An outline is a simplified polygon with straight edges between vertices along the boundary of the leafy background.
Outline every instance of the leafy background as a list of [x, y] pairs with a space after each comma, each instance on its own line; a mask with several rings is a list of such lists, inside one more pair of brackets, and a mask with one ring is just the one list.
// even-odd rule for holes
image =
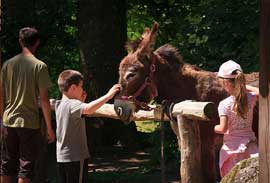
[[[157, 48], [163, 44], [169, 43], [177, 47], [183, 57], [185, 62], [195, 64], [203, 69], [213, 71], [217, 71], [220, 64], [228, 59], [232, 59], [240, 63], [245, 72], [258, 71], [259, 37], [259, 1], [241, 0], [131, 0], [126, 1], [126, 22], [126, 31], [122, 33], [125, 34], [128, 40], [133, 40], [139, 38], [145, 27], [151, 27], [154, 21], [158, 22], [160, 27], [155, 46]], [[87, 36], [79, 38], [78, 33], [78, 21], [79, 2], [85, 3], [90, 2], [94, 4], [100, 3], [100, 12], [103, 12], [102, 8], [107, 10], [113, 8], [105, 2], [116, 3], [121, 3], [119, 0], [101, 1], [90, 0], [86, 1], [82, 0], [6, 0], [2, 2], [2, 25], [1, 36], [2, 62], [20, 52], [20, 48], [18, 42], [18, 32], [21, 27], [30, 26], [34, 26], [40, 31], [41, 37], [41, 45], [36, 57], [44, 61], [48, 66], [53, 86], [50, 91], [50, 98], [60, 98], [56, 82], [60, 72], [65, 69], [71, 69], [82, 70], [81, 55], [78, 41], [85, 42], [93, 40], [87, 40]], [[150, 130], [152, 134], [146, 138], [144, 137], [139, 142], [147, 144], [151, 147], [152, 160], [149, 166], [160, 164], [159, 151], [160, 145], [159, 140], [159, 126], [155, 124]], [[166, 126], [166, 141], [165, 148], [167, 161], [172, 160], [176, 165], [179, 160], [179, 153], [176, 146], [176, 140], [169, 126]], [[108, 61], [102, 65], [102, 60], [93, 60], [90, 68], [96, 72], [105, 65], [116, 73], [118, 72], [114, 62], [120, 62], [121, 58], [118, 60], [114, 60]], [[94, 80], [103, 82], [96, 84], [105, 87], [105, 82], [112, 83], [116, 82], [115, 77], [111, 77], [105, 74], [94, 75]], [[95, 89], [91, 88], [89, 89], [98, 96], [103, 94], [105, 90], [92, 91]], [[93, 52], [98, 49], [89, 48], [89, 52]], [[147, 125], [141, 127], [143, 132]], [[111, 133], [108, 138], [113, 139]], [[121, 134], [121, 132], [114, 130], [116, 133]], [[94, 133], [100, 129], [95, 129], [93, 133]], [[112, 131], [110, 126], [108, 131]], [[126, 138], [131, 133], [127, 133]], [[100, 21], [105, 20], [101, 18]]]
[[[133, 40], [139, 37], [145, 27], [150, 27], [155, 19], [160, 25], [159, 35], [157, 36], [156, 47], [166, 43], [170, 43], [177, 47], [186, 62], [195, 64], [204, 69], [213, 71], [217, 71], [220, 64], [228, 59], [233, 59], [241, 64], [246, 72], [258, 71], [258, 38], [259, 18], [258, 1], [240, 0], [206, 0], [202, 1], [196, 0], [150, 0], [146, 1], [140, 0], [129, 0], [127, 3], [127, 33], [128, 40]], [[54, 86], [50, 93], [53, 98], [58, 96], [56, 84], [56, 79], [58, 75], [62, 70], [67, 68], [80, 69], [80, 55], [78, 45], [77, 26], [76, 21], [77, 1], [73, 0], [49, 0], [45, 1], [39, 0], [23, 0], [19, 1], [13, 0], [3, 1], [2, 34], [2, 49], [3, 61], [20, 52], [18, 41], [18, 30], [24, 26], [33, 26], [39, 29], [42, 37], [41, 42], [41, 47], [37, 56], [48, 64]]]

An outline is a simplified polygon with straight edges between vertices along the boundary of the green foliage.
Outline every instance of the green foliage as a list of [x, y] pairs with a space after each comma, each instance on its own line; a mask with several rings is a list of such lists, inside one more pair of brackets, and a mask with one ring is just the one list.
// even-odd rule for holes
[[76, 23], [75, 8], [74, 0], [49, 0], [45, 1], [39, 0], [22, 0], [20, 1], [12, 0], [3, 1], [3, 36], [2, 38], [5, 43], [2, 48], [3, 56], [4, 60], [5, 60], [19, 53], [20, 49], [18, 42], [18, 33], [20, 28], [27, 26], [35, 27], [40, 31], [41, 39], [41, 44], [36, 56], [48, 65], [49, 71], [53, 85], [50, 97], [55, 97], [59, 96], [56, 82], [58, 75], [62, 70], [70, 68], [71, 69], [79, 69], [80, 65], [79, 58], [79, 51], [76, 40], [77, 38], [77, 29], [75, 23]]
[[246, 72], [258, 70], [258, 38], [259, 18], [258, 1], [242, 1], [238, 0], [234, 1], [217, 0], [197, 1], [191, 0], [187, 1], [175, 0], [151, 0], [147, 1], [137, 0], [129, 0], [128, 23], [128, 35], [130, 39], [138, 38], [144, 27], [152, 25], [154, 19], [160, 24], [160, 32], [157, 38], [157, 46], [167, 43], [171, 43], [179, 49], [186, 62], [196, 64], [200, 67], [207, 70], [217, 71], [220, 64], [228, 59], [233, 59], [241, 64]]
[[[160, 26], [160, 30], [156, 42], [156, 47], [166, 43], [170, 43], [178, 48], [185, 61], [192, 64], [195, 64], [204, 69], [213, 71], [217, 71], [220, 64], [228, 59], [232, 59], [240, 63], [246, 72], [258, 70], [259, 40], [259, 1], [239, 0], [206, 0], [202, 1], [196, 0], [128, 0], [127, 25], [127, 35], [129, 40], [133, 40], [139, 38], [145, 27], [151, 27], [154, 20], [158, 22]], [[77, 43], [78, 32], [76, 22], [76, 0], [5, 0], [3, 3], [3, 15], [1, 39], [3, 43], [2, 48], [3, 59], [5, 60], [20, 52], [20, 48], [18, 42], [18, 32], [21, 27], [32, 26], [38, 28], [41, 34], [41, 46], [38, 52], [38, 57], [48, 65], [53, 86], [50, 92], [50, 97], [57, 98], [59, 94], [56, 84], [57, 78], [60, 72], [65, 69], [73, 69], [80, 70], [80, 62], [79, 49]], [[173, 161], [178, 165], [179, 153], [175, 136], [166, 122], [165, 154], [166, 162]], [[150, 150], [153, 156], [150, 166], [159, 166], [160, 162], [160, 131], [156, 130], [150, 138], [146, 139], [151, 146]], [[108, 63], [101, 67], [94, 64], [91, 69], [100, 71], [105, 68], [110, 70], [111, 65]], [[149, 123], [146, 130], [147, 132], [159, 127], [156, 125], [151, 126]], [[136, 183], [137, 178], [124, 175], [119, 177], [122, 178], [126, 176], [126, 180], [134, 179]], [[101, 179], [105, 176], [112, 177], [108, 174], [104, 175], [100, 174], [95, 179]], [[93, 54], [99, 48], [90, 48]], [[137, 182], [150, 182], [144, 179]], [[146, 167], [145, 169], [146, 173], [151, 168]], [[105, 77], [106, 81], [114, 78]], [[116, 67], [114, 72], [117, 72]]]
[[151, 133], [155, 131], [156, 131], [159, 126], [158, 123], [151, 121], [142, 121], [144, 122], [138, 121], [140, 122], [136, 122], [136, 125], [137, 131], [145, 133]]
[[[196, 1], [192, 0], [185, 1], [179, 0], [128, 0], [127, 27], [127, 34], [130, 41], [139, 37], [145, 27], [150, 27], [155, 19], [160, 25], [160, 31], [156, 43], [157, 47], [166, 43], [170, 43], [177, 47], [187, 63], [197, 64], [201, 68], [208, 70], [216, 71], [221, 63], [230, 58], [235, 60], [241, 64], [246, 72], [258, 70], [258, 38], [259, 18], [258, 1], [238, 0], [231, 1], [219, 0]], [[39, 0], [23, 0], [19, 1], [13, 0], [3, 1], [3, 25], [2, 40], [5, 44], [2, 47], [4, 61], [20, 51], [17, 34], [20, 28], [26, 26], [33, 26], [39, 28], [41, 35], [41, 47], [37, 56], [48, 64], [50, 73], [54, 86], [51, 92], [51, 97], [58, 97], [58, 91], [56, 84], [57, 76], [62, 70], [70, 68], [75, 69], [80, 69], [80, 64], [79, 49], [77, 43], [76, 10], [76, 0], [49, 0], [45, 1]]]

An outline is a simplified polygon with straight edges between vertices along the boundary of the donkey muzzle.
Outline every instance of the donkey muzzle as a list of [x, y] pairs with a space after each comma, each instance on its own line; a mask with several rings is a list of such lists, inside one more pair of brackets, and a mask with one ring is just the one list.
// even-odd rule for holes
[[135, 111], [135, 107], [136, 108], [134, 103], [128, 100], [119, 99], [115, 99], [114, 102], [114, 109], [117, 115], [119, 116], [120, 120], [124, 122], [125, 124], [129, 124], [132, 120], [132, 116]]

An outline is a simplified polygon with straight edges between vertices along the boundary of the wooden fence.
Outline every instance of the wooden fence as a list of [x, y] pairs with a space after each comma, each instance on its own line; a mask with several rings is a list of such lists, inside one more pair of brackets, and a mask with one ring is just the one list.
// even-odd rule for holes
[[[209, 117], [211, 117], [213, 113], [214, 107], [213, 103], [207, 102], [184, 101], [174, 105], [172, 112], [173, 116], [177, 118], [178, 124], [178, 128], [180, 136], [181, 142], [181, 169], [180, 167], [181, 181], [183, 183], [199, 183], [203, 182], [204, 178], [202, 176], [201, 151], [201, 144], [199, 128], [197, 121], [209, 121]], [[161, 107], [155, 106], [157, 107], [151, 106], [155, 109], [151, 111], [139, 111], [133, 114], [131, 118], [135, 121], [140, 121], [151, 120], [160, 121], [162, 112]], [[114, 106], [111, 104], [105, 104], [99, 109], [88, 117], [103, 117], [108, 118], [119, 119], [118, 115], [114, 112]], [[163, 121], [169, 121], [169, 118], [165, 116]], [[166, 180], [163, 177], [162, 180]]]

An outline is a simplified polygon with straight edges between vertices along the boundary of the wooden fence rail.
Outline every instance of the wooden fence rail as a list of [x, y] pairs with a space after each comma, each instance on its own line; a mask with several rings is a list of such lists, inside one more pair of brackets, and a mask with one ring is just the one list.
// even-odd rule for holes
[[[188, 100], [175, 104], [173, 108], [172, 113], [175, 118], [180, 114], [184, 117], [189, 119], [196, 120], [208, 121], [212, 117], [214, 108], [213, 103], [209, 102], [200, 102], [190, 101]], [[141, 121], [150, 120], [159, 121], [161, 118], [161, 107], [159, 106], [152, 106], [154, 109], [151, 111], [146, 111], [140, 110], [132, 115], [132, 120], [137, 121]], [[104, 105], [91, 115], [87, 116], [90, 117], [103, 117], [107, 118], [120, 119], [114, 110], [114, 105], [112, 104], [104, 104]], [[50, 100], [52, 108], [54, 111], [54, 99]], [[165, 116], [163, 121], [169, 121], [169, 117]]]

